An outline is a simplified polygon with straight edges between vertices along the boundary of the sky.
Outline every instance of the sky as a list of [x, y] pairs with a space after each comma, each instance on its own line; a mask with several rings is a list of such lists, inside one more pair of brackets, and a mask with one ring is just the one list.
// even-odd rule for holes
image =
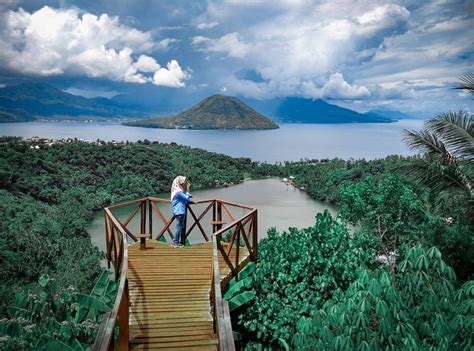
[[245, 0], [197, 1], [87, 0], [70, 1], [0, 0], [0, 86], [31, 80], [47, 82], [69, 93], [91, 97], [103, 96], [125, 102], [147, 106], [154, 111], [179, 111], [212, 94], [218, 93], [235, 96], [248, 101], [260, 100], [267, 103], [286, 97], [320, 99], [361, 112], [373, 109], [391, 109], [427, 118], [441, 112], [463, 110], [474, 111], [473, 96], [454, 88], [463, 72], [474, 72], [474, 0], [401, 1], [355, 0], [310, 1], [306, 0]]

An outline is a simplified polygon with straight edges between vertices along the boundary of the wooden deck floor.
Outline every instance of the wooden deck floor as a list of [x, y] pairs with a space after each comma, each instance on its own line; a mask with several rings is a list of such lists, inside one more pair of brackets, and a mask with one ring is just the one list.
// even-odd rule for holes
[[[212, 242], [178, 248], [174, 248], [167, 244], [153, 240], [147, 240], [146, 244], [147, 250], [139, 250], [139, 243], [135, 243], [129, 246], [129, 253], [128, 274], [131, 303], [130, 310], [130, 349], [135, 350], [171, 349], [190, 350], [216, 350], [218, 342], [213, 330], [213, 323], [210, 306], [209, 295], [211, 284]], [[222, 278], [228, 274], [229, 270], [221, 257], [219, 264]], [[248, 250], [241, 249], [241, 255], [244, 260], [247, 256]]]

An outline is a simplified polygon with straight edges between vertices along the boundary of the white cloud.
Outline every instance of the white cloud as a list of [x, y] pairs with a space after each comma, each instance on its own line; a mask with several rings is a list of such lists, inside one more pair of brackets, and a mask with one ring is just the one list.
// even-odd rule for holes
[[159, 50], [162, 50], [167, 49], [173, 44], [178, 42], [178, 40], [173, 38], [167, 38], [160, 40], [154, 47]]
[[326, 98], [335, 99], [352, 100], [365, 99], [371, 95], [370, 91], [365, 86], [351, 85], [346, 81], [341, 73], [335, 73], [330, 76], [328, 81], [320, 88], [316, 87], [313, 82], [302, 82], [303, 94], [305, 97], [316, 98]]
[[185, 87], [184, 81], [190, 78], [189, 73], [183, 71], [176, 60], [172, 60], [167, 64], [167, 68], [161, 68], [154, 73], [153, 80], [153, 84], [171, 87]]
[[[214, 39], [202, 36], [194, 37], [192, 42], [195, 50], [221, 56], [242, 59], [242, 68], [254, 69], [266, 83], [245, 82], [239, 83], [234, 79], [227, 78], [229, 90], [234, 89], [241, 93], [245, 86], [260, 97], [270, 95], [276, 96], [295, 95], [328, 97], [346, 99], [362, 99], [371, 95], [367, 87], [348, 83], [337, 73], [371, 59], [386, 38], [399, 32], [409, 19], [409, 11], [401, 5], [374, 5], [357, 2], [356, 6], [347, 6], [347, 12], [333, 11], [340, 6], [332, 2], [332, 13], [328, 9], [328, 3], [320, 6], [306, 1], [295, 3], [291, 1], [279, 4], [281, 11], [269, 20], [260, 21], [248, 26], [242, 24], [242, 31], [229, 33]], [[237, 11], [232, 2], [223, 5], [213, 4], [211, 8], [213, 14], [222, 24], [233, 11], [220, 11], [219, 6], [231, 7]], [[252, 7], [261, 5], [250, 2], [243, 5], [258, 11]]]
[[207, 23], [203, 22], [196, 25], [196, 28], [202, 30], [207, 29], [211, 29], [215, 27], [220, 23], [216, 22], [211, 22]]
[[[155, 84], [173, 87], [183, 87], [187, 76], [181, 69], [175, 60], [170, 61], [167, 66], [173, 69], [162, 68], [149, 53], [156, 48], [165, 48], [176, 40], [168, 38], [156, 43], [149, 32], [143, 32], [120, 23], [118, 17], [110, 17], [106, 14], [96, 16], [89, 13], [82, 13], [75, 8], [65, 10], [51, 8], [46, 6], [31, 14], [21, 8], [16, 11], [8, 11], [1, 15], [2, 21], [0, 36], [2, 47], [0, 54], [0, 64], [6, 68], [20, 74], [46, 76], [63, 74], [108, 79], [116, 81], [139, 83], [153, 82]], [[161, 76], [167, 75], [167, 79], [154, 79], [157, 72]]]
[[155, 59], [149, 56], [144, 55], [140, 55], [140, 56], [136, 62], [135, 61], [134, 67], [138, 70], [144, 72], [154, 72], [160, 69], [160, 65], [157, 63]]
[[192, 38], [192, 43], [197, 50], [200, 51], [210, 53], [223, 53], [230, 57], [239, 58], [243, 58], [247, 53], [249, 49], [249, 45], [248, 45], [239, 39], [239, 35], [236, 31], [232, 33], [229, 33], [217, 39], [213, 39], [201, 36], [197, 36]]

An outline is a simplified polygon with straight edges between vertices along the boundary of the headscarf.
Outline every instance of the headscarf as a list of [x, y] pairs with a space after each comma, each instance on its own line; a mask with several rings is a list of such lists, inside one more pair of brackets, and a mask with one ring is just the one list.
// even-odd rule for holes
[[171, 200], [173, 200], [174, 196], [179, 192], [181, 191], [184, 192], [183, 185], [184, 185], [186, 181], [186, 177], [179, 175], [173, 181], [171, 188]]

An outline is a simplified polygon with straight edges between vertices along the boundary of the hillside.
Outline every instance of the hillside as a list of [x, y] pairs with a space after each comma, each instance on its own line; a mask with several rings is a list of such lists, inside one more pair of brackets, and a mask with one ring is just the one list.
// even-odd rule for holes
[[329, 123], [389, 123], [394, 121], [391, 118], [380, 116], [365, 115], [352, 110], [328, 103], [320, 99], [314, 100], [301, 98], [291, 97], [282, 100], [277, 106], [275, 113], [275, 117], [283, 122], [298, 123], [320, 123], [324, 124]]
[[70, 116], [74, 117], [81, 116], [112, 117], [129, 116], [138, 117], [140, 114], [117, 103], [111, 100], [103, 98], [87, 98], [70, 94], [62, 91], [48, 84], [32, 82], [17, 85], [4, 87], [0, 89], [0, 107], [4, 112], [0, 114], [0, 122], [12, 122], [12, 119], [22, 120], [26, 121], [25, 114], [26, 113], [33, 117]]
[[223, 95], [213, 95], [203, 100], [189, 109], [175, 116], [149, 119], [125, 123], [125, 125], [132, 126], [173, 129], [277, 129], [278, 125], [254, 110], [237, 98]]
[[421, 118], [417, 117], [398, 111], [391, 110], [375, 109], [376, 110], [371, 110], [365, 113], [365, 115], [374, 117], [382, 117], [394, 119], [419, 119]]
[[1, 107], [0, 108], [0, 122], [5, 122], [3, 123], [12, 122], [27, 122], [35, 120], [36, 118], [27, 112], [23, 110], [19, 109], [5, 109]]

